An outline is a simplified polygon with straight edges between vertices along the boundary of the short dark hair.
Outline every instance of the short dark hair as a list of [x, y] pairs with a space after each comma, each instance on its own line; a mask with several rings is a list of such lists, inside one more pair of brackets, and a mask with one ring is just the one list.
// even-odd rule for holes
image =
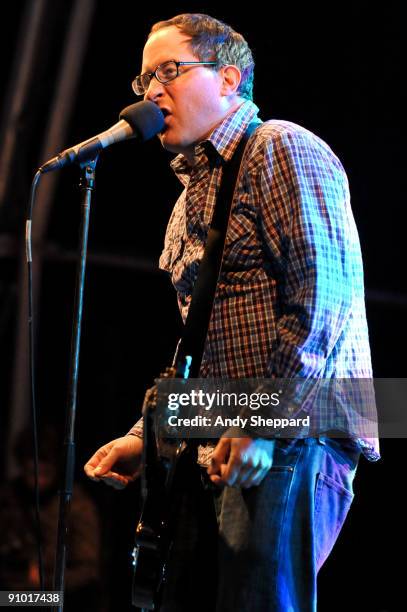
[[252, 53], [246, 40], [228, 25], [219, 20], [204, 14], [194, 14], [186, 13], [174, 17], [168, 20], [157, 22], [152, 26], [149, 36], [161, 29], [173, 26], [178, 27], [181, 32], [191, 37], [191, 49], [200, 61], [217, 61], [218, 68], [224, 65], [236, 65], [241, 72], [241, 81], [237, 93], [243, 98], [253, 100], [253, 92], [254, 62]]

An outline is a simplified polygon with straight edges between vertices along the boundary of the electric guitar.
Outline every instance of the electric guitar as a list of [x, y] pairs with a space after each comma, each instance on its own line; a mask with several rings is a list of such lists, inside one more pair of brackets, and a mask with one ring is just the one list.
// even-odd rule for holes
[[[186, 458], [188, 454], [187, 444], [182, 440], [173, 438], [158, 439], [156, 433], [156, 422], [155, 417], [158, 398], [157, 386], [152, 386], [145, 394], [142, 411], [144, 424], [143, 467], [141, 478], [142, 512], [136, 528], [134, 549], [132, 553], [134, 570], [132, 589], [132, 604], [144, 610], [158, 610], [167, 573], [167, 564], [172, 545], [172, 528], [178, 492], [174, 486], [174, 480], [181, 455]], [[160, 378], [188, 377], [191, 358], [186, 356], [184, 365], [178, 370], [174, 367], [167, 368]]]

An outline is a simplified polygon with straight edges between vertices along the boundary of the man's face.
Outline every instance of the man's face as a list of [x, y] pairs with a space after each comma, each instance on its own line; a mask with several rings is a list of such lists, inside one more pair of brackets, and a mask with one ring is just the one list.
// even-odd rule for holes
[[[229, 105], [222, 86], [222, 71], [217, 71], [208, 66], [179, 66], [179, 76], [166, 84], [162, 84], [154, 76], [144, 97], [158, 105], [165, 113], [165, 127], [159, 137], [164, 148], [172, 152], [184, 154], [190, 162], [193, 158], [194, 145], [205, 139], [222, 120], [227, 113]], [[169, 60], [184, 61], [199, 61], [190, 48], [188, 35], [183, 34], [175, 25], [155, 32], [148, 40], [144, 48], [142, 68], [142, 73], [154, 71], [157, 66]]]

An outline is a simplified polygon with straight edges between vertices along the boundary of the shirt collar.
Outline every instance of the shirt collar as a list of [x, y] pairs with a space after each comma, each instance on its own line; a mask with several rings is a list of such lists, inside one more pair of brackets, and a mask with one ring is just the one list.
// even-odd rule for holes
[[[207, 139], [197, 144], [195, 148], [195, 153], [197, 160], [201, 157], [202, 153], [210, 149], [225, 161], [229, 161], [248, 126], [257, 116], [259, 109], [252, 101], [247, 100], [235, 111], [226, 117], [213, 131]], [[190, 166], [183, 154], [180, 154], [173, 159], [170, 165], [179, 178], [182, 183], [186, 185], [190, 175], [195, 166]], [[262, 121], [258, 119], [259, 123]]]

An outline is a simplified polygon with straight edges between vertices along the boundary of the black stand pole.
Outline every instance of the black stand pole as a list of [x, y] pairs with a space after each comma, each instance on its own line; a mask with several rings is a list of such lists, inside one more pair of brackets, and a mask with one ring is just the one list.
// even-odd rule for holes
[[[78, 262], [76, 284], [73, 324], [71, 346], [71, 358], [69, 384], [69, 391], [66, 420], [64, 445], [65, 457], [65, 464], [64, 485], [60, 492], [59, 515], [58, 523], [56, 557], [53, 590], [64, 592], [64, 584], [66, 561], [66, 547], [67, 523], [72, 495], [74, 474], [75, 456], [74, 430], [75, 424], [80, 345], [82, 315], [87, 248], [91, 195], [94, 188], [97, 158], [81, 164], [81, 173], [80, 186], [82, 194], [82, 217], [80, 229], [80, 258]], [[53, 607], [53, 612], [63, 612], [63, 602], [57, 606]]]

